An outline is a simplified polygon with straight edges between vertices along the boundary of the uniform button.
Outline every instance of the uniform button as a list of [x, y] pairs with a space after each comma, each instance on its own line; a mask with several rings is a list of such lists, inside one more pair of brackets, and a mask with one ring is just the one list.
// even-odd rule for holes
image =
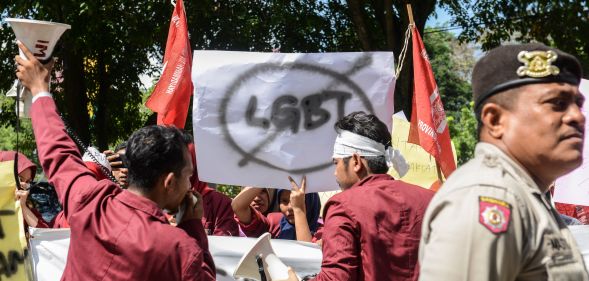
[[484, 164], [489, 167], [494, 167], [498, 166], [498, 160], [497, 156], [491, 155], [485, 155], [483, 161]]

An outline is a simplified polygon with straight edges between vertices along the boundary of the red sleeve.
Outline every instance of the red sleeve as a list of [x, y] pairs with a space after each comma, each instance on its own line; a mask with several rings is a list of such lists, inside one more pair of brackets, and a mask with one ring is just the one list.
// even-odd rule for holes
[[249, 224], [245, 224], [241, 222], [236, 218], [244, 234], [248, 237], [257, 237], [261, 236], [264, 232], [269, 232], [270, 224], [267, 218], [261, 213], [250, 206], [251, 216], [252, 214], [252, 220]]
[[216, 280], [216, 272], [214, 262], [212, 256], [209, 251], [208, 243], [208, 239], [200, 220], [195, 219], [193, 220], [185, 221], [177, 226], [182, 229], [187, 232], [186, 233], [197, 241], [202, 251], [202, 258], [194, 257], [196, 260], [189, 264], [189, 268], [184, 269], [184, 273], [187, 277], [182, 280]]
[[93, 192], [97, 182], [93, 175], [84, 164], [77, 147], [67, 134], [62, 120], [58, 114], [54, 100], [49, 97], [41, 97], [33, 103], [31, 109], [31, 119], [37, 146], [39, 159], [44, 172], [47, 177], [49, 182], [55, 187], [59, 200], [63, 205], [64, 213], [68, 219], [90, 196]]
[[209, 194], [217, 194], [216, 198], [216, 202], [215, 206], [217, 210], [216, 211], [215, 225], [213, 235], [222, 236], [239, 236], [239, 228], [237, 223], [233, 216], [235, 216], [233, 210], [231, 206], [231, 199], [223, 194], [219, 193], [215, 191]]
[[358, 230], [358, 225], [349, 215], [350, 213], [346, 211], [344, 206], [338, 202], [330, 201], [325, 206], [326, 211], [325, 226], [323, 229], [323, 242], [322, 246], [323, 256], [321, 271], [314, 280], [322, 281], [333, 280], [357, 280], [357, 273], [361, 265], [360, 252], [360, 245], [355, 241], [354, 237]]
[[324, 229], [324, 225], [321, 223], [320, 223], [317, 228], [312, 238], [312, 242], [315, 243], [322, 239]]

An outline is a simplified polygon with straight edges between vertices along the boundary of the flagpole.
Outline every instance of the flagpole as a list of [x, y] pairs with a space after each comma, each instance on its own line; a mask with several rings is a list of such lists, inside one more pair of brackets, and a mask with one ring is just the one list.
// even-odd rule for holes
[[413, 25], [415, 24], [413, 16], [412, 8], [411, 4], [406, 4], [407, 12], [408, 12], [409, 22], [412, 26]]

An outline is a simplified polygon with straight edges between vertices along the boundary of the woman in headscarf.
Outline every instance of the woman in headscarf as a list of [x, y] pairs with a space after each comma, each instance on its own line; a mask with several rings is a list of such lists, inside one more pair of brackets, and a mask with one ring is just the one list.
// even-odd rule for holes
[[20, 188], [15, 189], [15, 199], [20, 201], [22, 211], [25, 223], [25, 229], [28, 229], [28, 226], [40, 228], [48, 228], [49, 224], [43, 219], [41, 214], [35, 209], [32, 203], [28, 198], [30, 185], [36, 174], [36, 165], [24, 155], [20, 153], [16, 153], [15, 151], [0, 151], [0, 162], [11, 161], [15, 161], [15, 155], [18, 155], [18, 163], [17, 170], [20, 183]]
[[[258, 237], [264, 233], [269, 232], [272, 238], [295, 240], [310, 242], [317, 242], [320, 238], [320, 225], [318, 222], [320, 210], [320, 201], [318, 193], [305, 194], [304, 189], [298, 189], [294, 187], [292, 190], [278, 190], [276, 193], [276, 204], [279, 206], [280, 212], [269, 213], [266, 217], [261, 212], [250, 206], [247, 200], [239, 201], [234, 200], [232, 204], [237, 220], [242, 231], [249, 237]], [[262, 189], [247, 187], [241, 194], [252, 194], [261, 193]]]

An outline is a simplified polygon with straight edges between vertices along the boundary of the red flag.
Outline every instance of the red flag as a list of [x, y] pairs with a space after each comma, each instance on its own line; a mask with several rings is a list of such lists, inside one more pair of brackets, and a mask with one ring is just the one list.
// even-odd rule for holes
[[191, 80], [191, 52], [185, 13], [182, 0], [177, 0], [175, 8], [173, 12], [164, 57], [164, 65], [162, 74], [146, 104], [151, 110], [158, 113], [157, 125], [174, 125], [179, 128], [184, 128], [188, 112], [190, 97], [193, 91], [193, 86]]
[[443, 106], [434, 77], [430, 62], [417, 28], [413, 26], [412, 29], [414, 76], [414, 91], [412, 103], [413, 109], [411, 119], [411, 127], [408, 141], [421, 146], [425, 150], [435, 158], [444, 176], [448, 178], [452, 172], [456, 169], [448, 126]]

